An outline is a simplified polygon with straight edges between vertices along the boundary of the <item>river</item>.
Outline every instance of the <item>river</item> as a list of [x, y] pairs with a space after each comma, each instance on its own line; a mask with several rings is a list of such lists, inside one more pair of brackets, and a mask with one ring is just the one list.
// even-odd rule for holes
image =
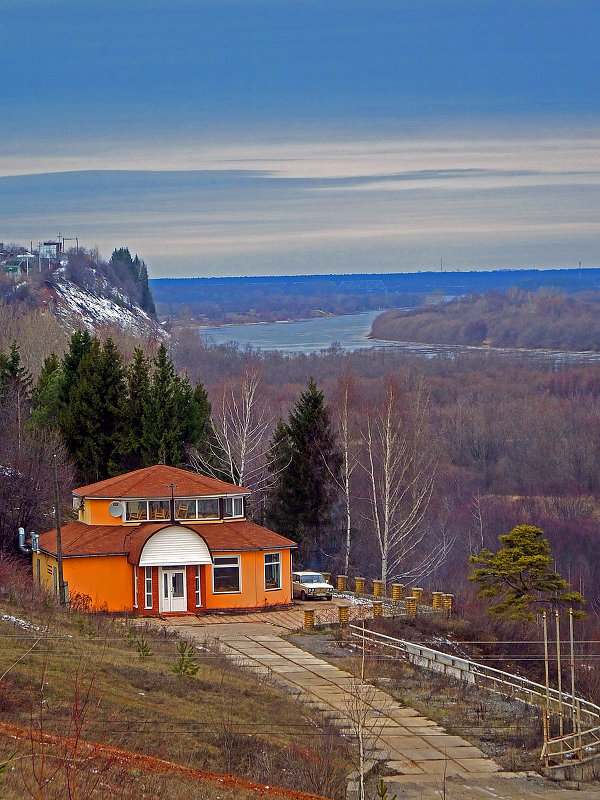
[[537, 360], [554, 360], [557, 364], [571, 362], [600, 362], [600, 353], [562, 352], [530, 349], [469, 347], [465, 345], [425, 344], [385, 341], [368, 338], [373, 320], [383, 311], [376, 310], [349, 315], [322, 317], [306, 320], [248, 324], [213, 327], [203, 327], [199, 329], [209, 342], [217, 345], [233, 343], [242, 348], [250, 347], [266, 351], [272, 350], [293, 353], [311, 353], [325, 350], [334, 344], [346, 352], [368, 348], [394, 347], [422, 357], [451, 356], [471, 351], [491, 352], [506, 355], [532, 357]]

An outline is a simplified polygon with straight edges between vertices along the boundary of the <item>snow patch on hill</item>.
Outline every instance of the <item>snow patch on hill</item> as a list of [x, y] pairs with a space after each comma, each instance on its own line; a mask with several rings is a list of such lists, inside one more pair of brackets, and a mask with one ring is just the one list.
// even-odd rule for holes
[[138, 306], [133, 304], [125, 295], [104, 281], [92, 290], [85, 289], [61, 276], [59, 281], [54, 281], [49, 290], [50, 297], [48, 304], [52, 311], [65, 325], [71, 332], [84, 327], [91, 333], [97, 333], [102, 327], [109, 326], [142, 338], [147, 337], [164, 339], [169, 336], [158, 323]]

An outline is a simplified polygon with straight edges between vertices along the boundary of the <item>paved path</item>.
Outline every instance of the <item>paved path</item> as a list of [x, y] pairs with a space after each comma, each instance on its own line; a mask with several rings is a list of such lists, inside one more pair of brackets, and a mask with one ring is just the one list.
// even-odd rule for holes
[[305, 704], [318, 710], [349, 734], [355, 733], [353, 724], [348, 722], [351, 706], [355, 706], [357, 696], [362, 696], [366, 714], [367, 756], [370, 761], [385, 761], [394, 778], [388, 778], [390, 783], [424, 786], [427, 782], [437, 789], [445, 776], [460, 776], [478, 782], [501, 770], [495, 762], [459, 736], [451, 736], [435, 723], [412, 709], [401, 705], [388, 694], [367, 684], [363, 686], [347, 672], [285, 641], [279, 636], [284, 630], [262, 622], [223, 622], [219, 624], [187, 625], [182, 621], [175, 626], [181, 634], [190, 638], [217, 640], [225, 654], [239, 664], [283, 685]]
[[[381, 690], [367, 687], [364, 696], [372, 729], [368, 744], [368, 759], [385, 761], [389, 772], [385, 778], [390, 798], [396, 794], [399, 800], [600, 800], [600, 789], [591, 787], [561, 788], [561, 784], [552, 783], [535, 774], [517, 774], [502, 772], [495, 762], [462, 738], [450, 735], [434, 722], [406, 707]], [[238, 664], [282, 685], [303, 703], [318, 710], [344, 731], [352, 733], [348, 726], [349, 704], [357, 694], [356, 681], [346, 672], [282, 639], [285, 634], [302, 627], [304, 608], [314, 608], [317, 623], [337, 621], [337, 604], [347, 604], [347, 599], [340, 597], [329, 603], [308, 602], [287, 610], [237, 616], [213, 615], [155, 620], [156, 624], [168, 626], [189, 639], [218, 641], [224, 653]], [[370, 606], [350, 606], [350, 619], [361, 619], [372, 614]]]

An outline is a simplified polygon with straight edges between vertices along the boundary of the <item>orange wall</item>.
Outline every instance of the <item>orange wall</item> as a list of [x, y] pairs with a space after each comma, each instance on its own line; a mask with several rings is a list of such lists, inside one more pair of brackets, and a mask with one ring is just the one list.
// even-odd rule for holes
[[123, 525], [121, 518], [117, 518], [113, 517], [109, 514], [108, 509], [111, 500], [107, 499], [101, 499], [85, 498], [83, 511], [79, 511], [79, 521], [92, 525]]
[[[281, 553], [282, 589], [265, 591], [264, 584], [264, 551], [255, 551], [236, 553], [223, 553], [223, 555], [241, 555], [241, 593], [222, 593], [212, 594], [212, 570], [211, 566], [206, 566], [206, 585], [202, 588], [206, 590], [203, 596], [203, 606], [208, 609], [226, 609], [257, 608], [272, 605], [291, 603], [291, 551], [284, 549]], [[213, 555], [220, 555], [216, 551]], [[279, 552], [275, 550], [266, 552]]]
[[64, 578], [68, 583], [70, 597], [77, 593], [91, 596], [92, 606], [96, 608], [106, 607], [109, 611], [118, 611], [131, 610], [133, 606], [133, 567], [127, 561], [125, 556], [102, 556], [98, 557], [74, 558], [63, 559], [63, 566]]
[[[77, 593], [90, 596], [93, 607], [117, 612], [134, 610], [140, 614], [158, 615], [158, 568], [153, 568], [153, 595], [154, 605], [152, 609], [144, 609], [144, 568], [138, 568], [138, 609], [133, 608], [133, 566], [128, 563], [125, 556], [92, 556], [87, 557], [63, 559], [64, 578], [68, 585], [70, 597]], [[264, 587], [264, 551], [241, 552], [241, 574], [242, 592], [238, 594], [212, 594], [212, 567], [208, 565], [201, 566], [201, 582], [202, 608], [197, 610], [258, 608], [273, 605], [291, 603], [291, 552], [284, 549], [281, 553], [282, 589], [266, 591]], [[52, 566], [57, 566], [56, 558], [42, 553], [33, 555], [33, 573], [35, 581], [37, 572], [36, 559], [41, 561], [41, 581], [47, 590], [53, 592]], [[195, 611], [193, 568], [187, 570], [187, 584], [188, 610]]]

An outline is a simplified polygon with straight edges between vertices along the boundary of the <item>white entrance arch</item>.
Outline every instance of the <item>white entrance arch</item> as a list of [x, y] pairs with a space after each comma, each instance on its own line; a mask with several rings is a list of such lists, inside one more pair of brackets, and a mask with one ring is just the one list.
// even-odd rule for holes
[[212, 564], [210, 551], [204, 539], [197, 533], [183, 526], [174, 525], [162, 529], [150, 537], [143, 547], [140, 557], [139, 566], [143, 567], [150, 566], [193, 565]]

